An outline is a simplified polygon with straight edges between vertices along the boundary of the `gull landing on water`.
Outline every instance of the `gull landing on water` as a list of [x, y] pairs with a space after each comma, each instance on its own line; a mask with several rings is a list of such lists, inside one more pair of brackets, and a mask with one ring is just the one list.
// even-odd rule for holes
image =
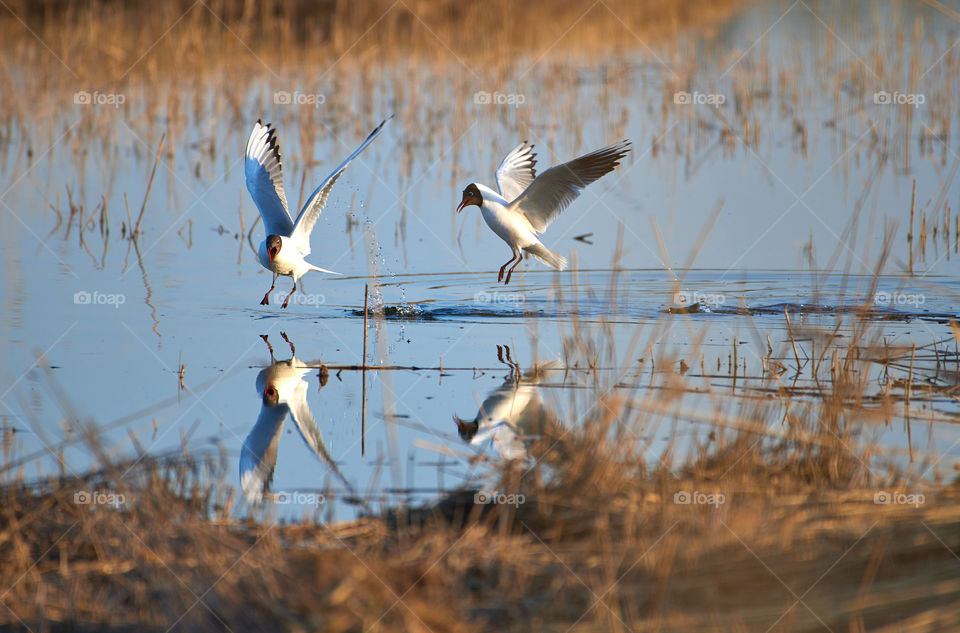
[[341, 274], [309, 264], [304, 257], [310, 254], [310, 234], [324, 207], [332, 187], [351, 161], [359, 155], [380, 133], [391, 115], [374, 129], [360, 146], [330, 174], [310, 196], [294, 222], [290, 217], [283, 185], [280, 152], [275, 129], [259, 120], [254, 126], [247, 143], [245, 157], [245, 169], [246, 185], [261, 215], [267, 236], [258, 248], [258, 259], [262, 266], [273, 273], [272, 285], [263, 298], [260, 305], [269, 305], [269, 295], [274, 289], [277, 276], [290, 276], [294, 282], [293, 288], [284, 300], [281, 308], [286, 308], [289, 300], [296, 290], [299, 279], [309, 271]]
[[487, 225], [512, 248], [512, 257], [500, 268], [498, 279], [508, 285], [513, 271], [522, 261], [524, 251], [557, 270], [563, 270], [568, 262], [564, 257], [547, 249], [538, 238], [555, 218], [578, 197], [584, 188], [613, 170], [631, 149], [630, 140], [625, 140], [548, 169], [537, 178], [535, 172], [536, 156], [531, 145], [525, 141], [512, 150], [503, 160], [497, 170], [496, 177], [499, 193], [479, 183], [472, 183], [465, 188], [458, 212], [470, 205], [478, 206]]

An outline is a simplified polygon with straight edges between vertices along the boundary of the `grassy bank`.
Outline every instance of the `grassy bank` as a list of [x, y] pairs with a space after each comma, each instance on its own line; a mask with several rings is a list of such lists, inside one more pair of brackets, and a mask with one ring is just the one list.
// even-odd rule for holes
[[[600, 420], [565, 435], [563, 445], [531, 472], [505, 471], [500, 492], [523, 494], [523, 504], [473, 506], [470, 491], [427, 511], [337, 525], [280, 525], [232, 520], [224, 513], [230, 501], [205, 479], [197, 463], [147, 463], [116, 487], [125, 463], [79, 480], [50, 481], [38, 486], [4, 485], [0, 515], [0, 579], [5, 625], [35, 630], [243, 630], [393, 631], [565, 630], [800, 631], [832, 630], [919, 631], [957, 625], [960, 492], [955, 485], [927, 487], [920, 505], [874, 503], [878, 488], [861, 482], [869, 476], [859, 455], [832, 441], [825, 446], [784, 441], [766, 448], [751, 434], [738, 434], [678, 469], [647, 466], [629, 454], [628, 444]], [[76, 503], [78, 490], [124, 496], [119, 506]], [[883, 490], [905, 492], [891, 479]], [[690, 505], [675, 500], [693, 494]]]

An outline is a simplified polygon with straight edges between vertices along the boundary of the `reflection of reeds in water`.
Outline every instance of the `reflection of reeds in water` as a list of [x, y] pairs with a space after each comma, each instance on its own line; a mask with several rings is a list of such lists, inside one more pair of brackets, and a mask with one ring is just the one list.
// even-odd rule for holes
[[[960, 216], [955, 215], [947, 199], [954, 180], [960, 167], [960, 158], [954, 160], [953, 165], [945, 180], [940, 184], [934, 196], [925, 204], [917, 205], [917, 184], [914, 178], [909, 217], [909, 226], [906, 238], [909, 246], [909, 270], [912, 275], [914, 271], [914, 247], [921, 263], [927, 263], [927, 246], [928, 236], [934, 250], [933, 259], [938, 261], [944, 258], [949, 262], [951, 253], [960, 253]], [[919, 213], [919, 234], [914, 233], [914, 220]]]

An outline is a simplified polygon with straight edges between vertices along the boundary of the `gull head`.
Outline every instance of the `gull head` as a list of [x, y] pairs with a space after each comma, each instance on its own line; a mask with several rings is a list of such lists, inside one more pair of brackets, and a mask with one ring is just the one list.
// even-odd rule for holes
[[470, 421], [463, 419], [456, 415], [452, 417], [458, 428], [458, 434], [463, 441], [468, 442], [478, 433], [479, 426], [475, 419]]
[[275, 407], [279, 402], [279, 393], [273, 384], [268, 383], [263, 393], [263, 405], [267, 407]]
[[472, 205], [481, 206], [483, 202], [483, 199], [479, 189], [475, 183], [472, 183], [463, 190], [461, 202], [456, 211], [459, 212], [466, 207]]
[[281, 249], [282, 245], [282, 241], [279, 235], [272, 234], [267, 236], [266, 240], [267, 246], [267, 250], [270, 261], [273, 262], [275, 258]]

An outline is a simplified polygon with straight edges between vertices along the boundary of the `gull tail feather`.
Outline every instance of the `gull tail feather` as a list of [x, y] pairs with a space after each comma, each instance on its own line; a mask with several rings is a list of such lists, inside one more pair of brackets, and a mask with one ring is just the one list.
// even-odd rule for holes
[[343, 273], [338, 272], [326, 269], [311, 264], [307, 264], [310, 266], [310, 270], [315, 271], [331, 274], [338, 275], [342, 275]]
[[567, 266], [567, 260], [562, 256], [551, 251], [541, 244], [536, 244], [523, 249], [545, 264], [557, 270], [563, 271]]

